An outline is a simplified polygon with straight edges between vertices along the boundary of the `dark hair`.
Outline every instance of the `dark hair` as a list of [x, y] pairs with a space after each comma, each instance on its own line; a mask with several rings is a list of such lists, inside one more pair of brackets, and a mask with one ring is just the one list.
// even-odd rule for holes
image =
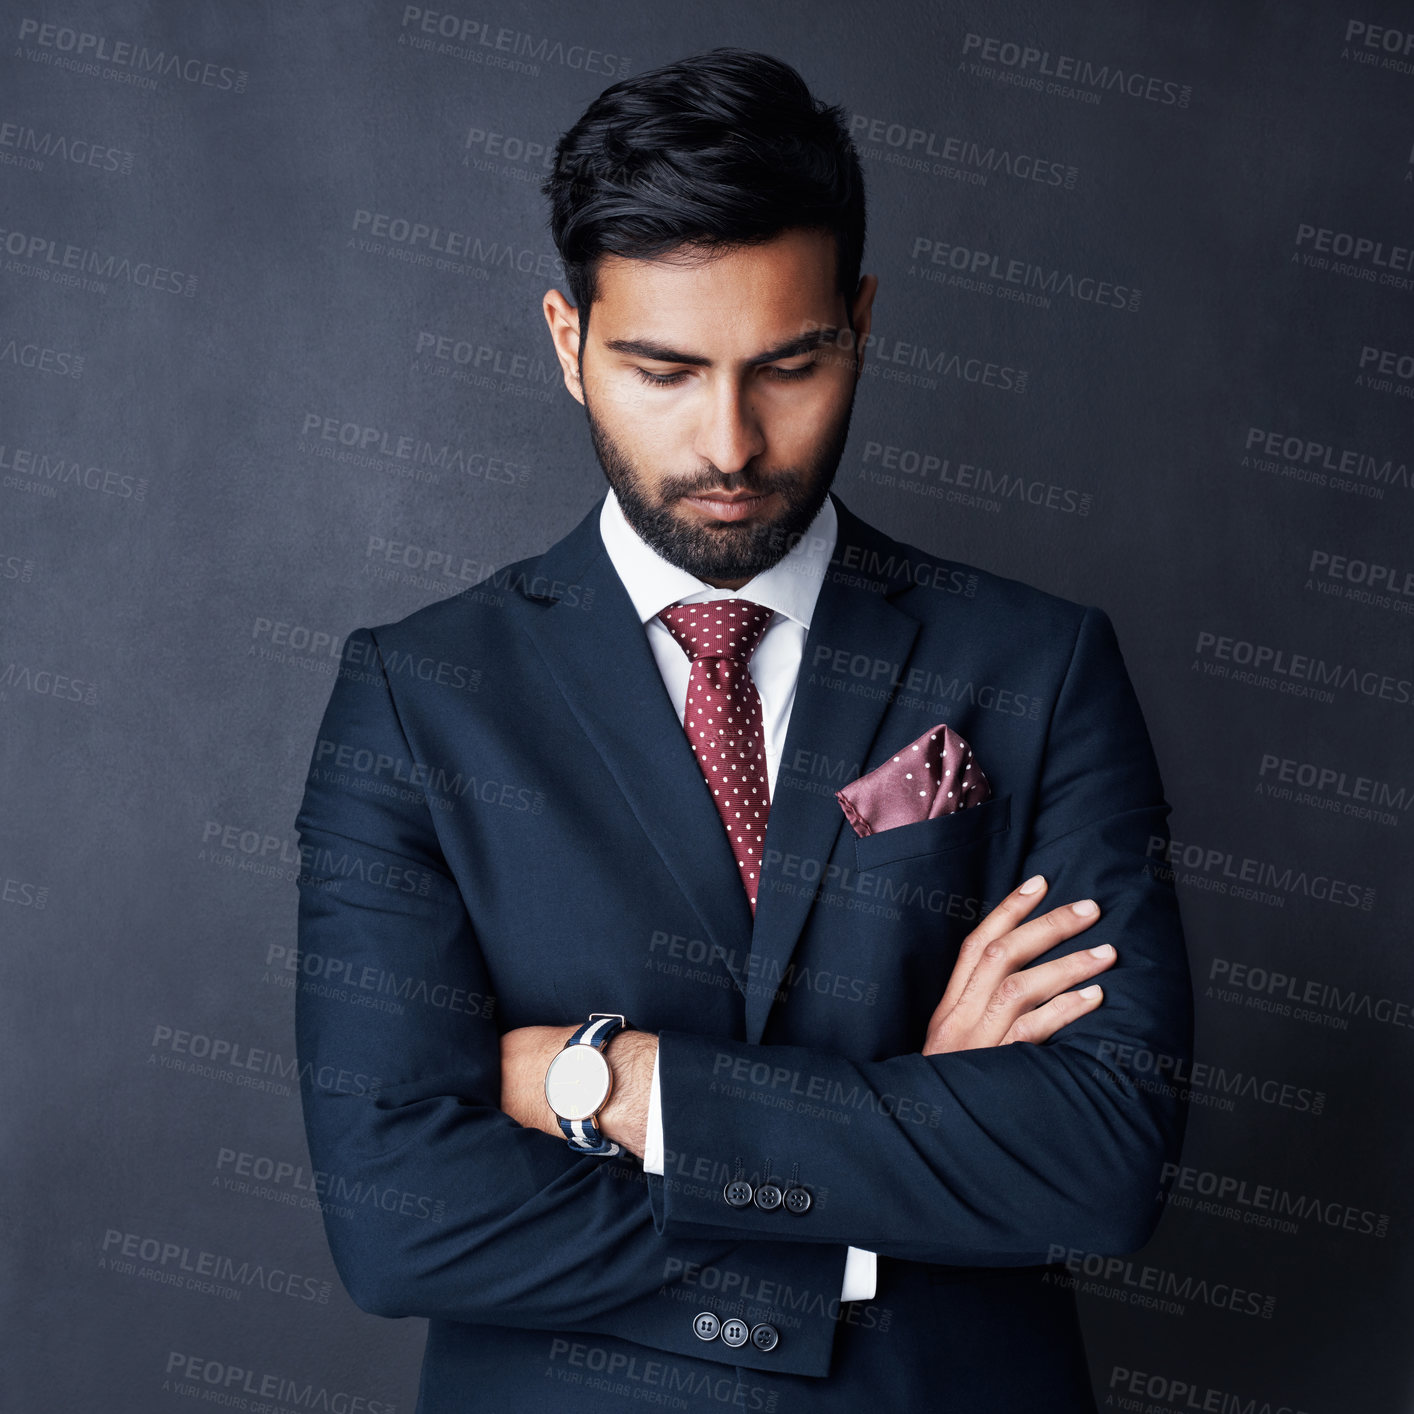
[[844, 109], [817, 101], [796, 69], [765, 53], [720, 46], [623, 80], [605, 89], [557, 143], [554, 170], [540, 188], [552, 205], [549, 223], [584, 330], [595, 295], [597, 263], [604, 254], [649, 259], [685, 244], [713, 248], [764, 243], [789, 228], [824, 229], [836, 237], [836, 283], [848, 302], [858, 285], [866, 231], [865, 190], [858, 156], [846, 127]]

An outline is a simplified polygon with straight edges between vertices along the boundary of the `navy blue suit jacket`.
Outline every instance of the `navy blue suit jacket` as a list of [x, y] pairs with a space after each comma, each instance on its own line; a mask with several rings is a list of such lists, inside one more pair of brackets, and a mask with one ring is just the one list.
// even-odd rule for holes
[[[1181, 1145], [1184, 1107], [1167, 1088], [1133, 1083], [1126, 1047], [1176, 1064], [1191, 1053], [1192, 998], [1176, 899], [1160, 863], [1169, 809], [1136, 697], [1105, 613], [890, 539], [836, 503], [840, 535], [810, 628], [771, 809], [755, 924], [722, 825], [598, 528], [598, 505], [552, 548], [395, 624], [352, 633], [318, 737], [298, 822], [303, 856], [297, 1037], [310, 1156], [331, 1177], [324, 1222], [337, 1268], [355, 1303], [374, 1314], [429, 1318], [418, 1414], [497, 1407], [618, 1409], [630, 1400], [675, 1408], [1028, 1410], [1092, 1409], [1073, 1297], [1055, 1264], [1062, 1252], [1125, 1253], [1145, 1244], [1157, 1219], [1161, 1169]], [[1055, 954], [1109, 940], [1119, 949], [1100, 1007], [1045, 1042], [924, 1057], [918, 1049], [964, 936], [1009, 889], [1037, 871], [1049, 879], [1048, 907], [1093, 895], [1103, 916]], [[636, 1159], [583, 1157], [500, 1111], [498, 1034], [514, 1026], [577, 1023], [598, 1010], [659, 1034], [666, 1174], [646, 1177]], [[857, 839], [832, 792], [942, 720], [967, 739], [994, 792], [983, 805]], [[723, 1188], [736, 1175], [798, 1183], [814, 1197], [805, 1214], [729, 1206]], [[774, 1350], [698, 1340], [692, 1322], [701, 1310], [776, 1326]], [[876, 1299], [840, 1306], [847, 1245], [880, 1253]]]

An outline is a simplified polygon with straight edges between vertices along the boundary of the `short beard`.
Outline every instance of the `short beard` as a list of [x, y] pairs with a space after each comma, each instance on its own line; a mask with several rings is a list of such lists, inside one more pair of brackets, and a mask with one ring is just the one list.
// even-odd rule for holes
[[[830, 489], [847, 440], [853, 405], [853, 390], [850, 401], [812, 462], [803, 469], [768, 473], [750, 470], [724, 475], [713, 470], [698, 475], [667, 480], [659, 499], [650, 500], [640, 489], [640, 481], [630, 462], [596, 419], [585, 400], [592, 446], [629, 525], [665, 560], [704, 581], [749, 579], [778, 563], [802, 537], [822, 507]], [[687, 525], [674, 514], [671, 504], [677, 497], [715, 492], [780, 493], [784, 509], [773, 519], [700, 526]]]

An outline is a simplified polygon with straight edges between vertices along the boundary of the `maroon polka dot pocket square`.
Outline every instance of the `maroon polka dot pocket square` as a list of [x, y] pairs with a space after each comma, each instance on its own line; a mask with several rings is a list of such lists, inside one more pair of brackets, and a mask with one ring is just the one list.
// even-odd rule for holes
[[928, 819], [986, 801], [993, 793], [966, 740], [940, 722], [876, 768], [834, 793], [857, 836], [867, 836], [895, 827]]

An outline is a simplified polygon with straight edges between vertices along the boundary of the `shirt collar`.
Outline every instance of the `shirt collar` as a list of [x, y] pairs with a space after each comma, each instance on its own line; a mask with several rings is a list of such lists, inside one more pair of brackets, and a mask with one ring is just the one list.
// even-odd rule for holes
[[625, 516], [612, 488], [608, 489], [598, 523], [607, 552], [642, 622], [646, 623], [671, 604], [740, 596], [769, 608], [808, 628], [837, 538], [838, 520], [832, 497], [828, 495], [812, 523], [776, 564], [756, 575], [738, 590], [727, 590], [708, 585], [684, 569], [670, 563], [637, 534]]

